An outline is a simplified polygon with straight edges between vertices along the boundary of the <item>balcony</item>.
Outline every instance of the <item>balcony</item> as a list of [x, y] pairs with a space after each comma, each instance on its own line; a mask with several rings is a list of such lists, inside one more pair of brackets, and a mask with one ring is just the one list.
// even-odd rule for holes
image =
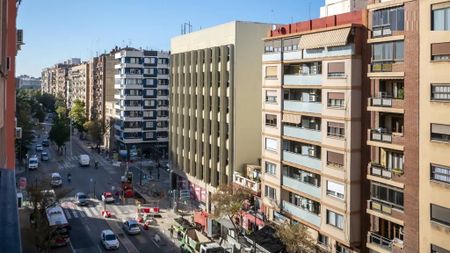
[[302, 51], [291, 51], [289, 52], [284, 52], [283, 55], [283, 60], [286, 61], [293, 60], [297, 60], [302, 59]]
[[317, 158], [288, 151], [284, 150], [286, 151], [283, 151], [283, 160], [291, 163], [310, 168], [318, 170], [321, 170], [322, 166], [321, 165], [321, 160]]
[[283, 85], [286, 86], [290, 86], [309, 85], [321, 85], [322, 83], [322, 76], [321, 74], [317, 75], [293, 75], [285, 74], [284, 77], [284, 81]]
[[368, 145], [381, 147], [398, 150], [403, 151], [404, 149], [404, 140], [403, 133], [394, 132], [390, 132], [385, 129], [381, 128], [376, 128], [378, 129], [368, 129]]
[[402, 99], [396, 99], [385, 97], [373, 97], [368, 99], [368, 106], [367, 111], [384, 112], [399, 113], [403, 114], [404, 112], [404, 100]]
[[388, 78], [403, 79], [404, 77], [405, 66], [403, 62], [375, 62], [371, 64], [369, 64], [369, 68], [368, 77], [371, 78]]
[[258, 182], [249, 178], [243, 176], [239, 173], [238, 172], [234, 172], [233, 177], [233, 183], [239, 186], [249, 190], [253, 192], [255, 194], [259, 196], [260, 196], [261, 190], [261, 186], [260, 182]]
[[305, 128], [296, 127], [290, 126], [284, 126], [283, 129], [283, 133], [285, 136], [302, 139], [317, 142], [321, 142], [322, 138], [322, 134], [320, 130], [316, 130]]
[[321, 188], [319, 187], [314, 186], [310, 184], [304, 183], [294, 178], [285, 175], [282, 179], [283, 179], [283, 185], [299, 192], [303, 192], [313, 197], [320, 198], [321, 196]]
[[[390, 180], [401, 183], [403, 184], [404, 180], [403, 180], [402, 176], [404, 173], [403, 169], [390, 169], [376, 162], [370, 162], [368, 166], [369, 175], [380, 178]], [[396, 187], [403, 188], [403, 186], [401, 185], [395, 185], [398, 186]]]
[[305, 59], [320, 58], [331, 57], [346, 56], [353, 55], [355, 50], [354, 51], [354, 46], [355, 45], [351, 44], [350, 45], [335, 47], [331, 47], [324, 49], [310, 49], [304, 50], [303, 54], [303, 58]]
[[283, 211], [299, 218], [305, 221], [318, 227], [320, 227], [321, 222], [321, 218], [318, 215], [302, 209], [299, 207], [285, 200], [282, 203], [282, 205]]
[[382, 218], [401, 225], [404, 225], [403, 218], [404, 220], [404, 212], [400, 209], [396, 208], [394, 205], [376, 200], [368, 200], [367, 203], [367, 213], [373, 215], [378, 216]]
[[284, 100], [284, 110], [289, 111], [310, 113], [321, 114], [322, 110], [322, 103], [312, 102], [305, 102], [294, 100]]
[[392, 244], [393, 244], [392, 240], [390, 240], [382, 236], [377, 234], [374, 232], [368, 232], [367, 239], [367, 246], [368, 248], [376, 251], [381, 253], [385, 253], [392, 252]]
[[266, 53], [262, 55], [262, 60], [263, 62], [280, 61], [281, 59], [281, 53], [279, 52], [275, 53]]

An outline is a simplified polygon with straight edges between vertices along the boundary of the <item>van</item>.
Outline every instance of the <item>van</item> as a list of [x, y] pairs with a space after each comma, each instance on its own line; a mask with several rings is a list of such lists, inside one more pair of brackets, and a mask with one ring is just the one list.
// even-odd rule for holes
[[38, 160], [39, 159], [35, 156], [34, 156], [30, 158], [29, 159], [28, 164], [28, 168], [29, 170], [33, 170], [37, 169], [39, 165]]
[[81, 167], [85, 166], [89, 167], [90, 163], [90, 158], [87, 154], [83, 154], [79, 156], [79, 160], [80, 166], [83, 166]]

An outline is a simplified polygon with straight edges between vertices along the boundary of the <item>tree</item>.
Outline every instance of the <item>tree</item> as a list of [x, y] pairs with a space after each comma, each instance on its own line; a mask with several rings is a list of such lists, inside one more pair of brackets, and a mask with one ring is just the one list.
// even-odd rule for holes
[[34, 236], [35, 244], [39, 252], [48, 252], [51, 246], [51, 239], [55, 232], [54, 228], [49, 227], [47, 222], [46, 211], [45, 209], [67, 195], [72, 189], [66, 188], [55, 189], [55, 195], [50, 194], [45, 192], [44, 185], [48, 185], [50, 182], [41, 182], [43, 181], [28, 185], [27, 190], [28, 196], [29, 196], [32, 208], [30, 216], [30, 223], [32, 220], [32, 227]]
[[41, 95], [38, 94], [36, 97], [37, 101], [43, 105], [46, 111], [54, 111], [55, 109], [56, 98], [52, 95], [47, 93], [45, 93]]
[[22, 128], [22, 139], [16, 139], [15, 145], [17, 157], [22, 164], [23, 159], [27, 153], [31, 145], [31, 141], [34, 137], [32, 132], [33, 128], [33, 121], [31, 116], [31, 112], [30, 99], [27, 93], [21, 89], [16, 92], [16, 112], [17, 126]]
[[216, 192], [212, 196], [211, 201], [214, 206], [214, 211], [212, 215], [216, 218], [220, 218], [224, 216], [228, 217], [233, 223], [236, 230], [240, 231], [240, 227], [235, 221], [243, 207], [246, 200], [251, 199], [252, 195], [248, 190], [242, 189], [237, 190], [232, 187], [234, 186], [227, 184], [223, 184], [218, 187]]
[[69, 113], [69, 117], [72, 119], [73, 125], [73, 126], [79, 130], [79, 132], [84, 132], [84, 125], [86, 122], [85, 103], [78, 99], [73, 102], [71, 109]]
[[53, 141], [58, 147], [58, 150], [61, 154], [61, 149], [64, 144], [69, 140], [70, 136], [70, 132], [68, 119], [65, 117], [59, 117], [59, 116], [55, 118], [55, 119], [51, 129], [49, 133], [49, 139]]
[[97, 149], [102, 142], [103, 140], [103, 129], [102, 124], [99, 120], [95, 120], [93, 121], [89, 121], [84, 124], [85, 125], [83, 126], [86, 130], [91, 140], [96, 143], [97, 147]]
[[284, 244], [288, 253], [324, 253], [329, 251], [321, 248], [317, 246], [315, 240], [313, 239], [308, 231], [308, 228], [300, 223], [291, 224], [287, 222], [276, 226], [276, 234]]

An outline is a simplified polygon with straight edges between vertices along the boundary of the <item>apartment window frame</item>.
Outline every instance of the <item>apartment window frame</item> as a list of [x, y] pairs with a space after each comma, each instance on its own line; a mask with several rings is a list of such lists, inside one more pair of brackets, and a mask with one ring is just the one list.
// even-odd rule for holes
[[[373, 63], [392, 62], [403, 62], [404, 60], [404, 41], [402, 40], [397, 40], [399, 41], [395, 41], [376, 43], [372, 45], [372, 53], [371, 58]], [[397, 51], [401, 51], [401, 53], [397, 53]], [[402, 50], [398, 50], [400, 49], [400, 44]], [[377, 54], [374, 53], [377, 51]]]
[[344, 224], [345, 222], [344, 215], [338, 213], [327, 209], [326, 212], [326, 222], [327, 224], [341, 230], [345, 229], [344, 228]]
[[273, 114], [265, 114], [265, 126], [274, 127], [276, 128], [277, 126], [277, 115]]
[[441, 43], [432, 43], [431, 46], [431, 62], [446, 62], [450, 61], [450, 42], [443, 42]]
[[448, 250], [433, 244], [430, 244], [430, 252], [433, 253], [450, 253], [450, 250]]
[[450, 83], [431, 83], [430, 88], [430, 97], [431, 101], [443, 102], [448, 101], [446, 102], [450, 102]]
[[318, 202], [314, 200], [308, 198], [294, 193], [293, 192], [289, 192], [288, 201], [290, 204], [294, 205], [300, 209], [309, 212], [318, 216], [320, 216], [321, 206], [320, 202]]
[[276, 66], [266, 66], [265, 69], [265, 79], [269, 79], [274, 80], [278, 79], [278, 67]]
[[265, 101], [266, 103], [270, 103], [277, 104], [277, 100], [278, 96], [275, 94], [274, 96], [274, 93], [278, 93], [277, 92], [276, 90], [266, 90], [265, 93]]
[[435, 163], [430, 163], [430, 180], [435, 182], [444, 183], [450, 185], [450, 167], [442, 165], [434, 164]]
[[[399, 6], [397, 7], [387, 8], [373, 11], [372, 16], [372, 37], [376, 37], [391, 36], [393, 31], [404, 31], [405, 22], [404, 13], [404, 6]], [[377, 34], [378, 31], [381, 31], [380, 35]]]
[[329, 137], [341, 139], [345, 138], [345, 123], [335, 122], [328, 121], [327, 124], [327, 136]]
[[335, 246], [336, 248], [336, 253], [352, 253], [352, 250], [343, 245], [338, 242], [337, 241]]
[[265, 173], [269, 175], [276, 176], [277, 166], [276, 164], [271, 162], [266, 161], [264, 162], [265, 164]]
[[[339, 109], [343, 109], [345, 106], [345, 93], [343, 92], [328, 92], [327, 95], [327, 106], [328, 108]], [[341, 98], [342, 97], [344, 98]]]
[[264, 187], [265, 192], [264, 190], [264, 195], [265, 197], [270, 199], [276, 201], [277, 197], [277, 189], [274, 188], [270, 186], [266, 185]]
[[283, 167], [283, 175], [292, 179], [296, 180], [305, 184], [311, 185], [311, 186], [319, 188], [321, 187], [321, 178], [320, 174], [318, 174], [300, 169], [291, 166], [285, 165]]
[[323, 247], [328, 247], [329, 243], [329, 237], [323, 234], [319, 233], [318, 234], [317, 241], [318, 245], [325, 246]]
[[327, 67], [327, 77], [330, 79], [344, 79], [346, 78], [345, 63], [344, 61], [339, 61], [337, 62], [328, 62]]
[[[450, 209], [445, 207], [430, 203], [430, 220], [439, 224], [443, 225], [447, 227], [450, 227]], [[437, 217], [433, 214], [436, 214], [437, 211], [439, 215], [442, 215], [442, 217]], [[435, 207], [436, 212], [433, 211], [433, 207]], [[446, 214], [442, 214], [442, 212], [446, 212]]]
[[389, 205], [391, 205], [395, 208], [400, 210], [404, 210], [404, 192], [399, 189], [395, 189], [392, 187], [383, 184], [371, 182], [370, 192], [370, 196], [372, 200], [373, 199], [379, 202], [385, 203]]
[[[265, 138], [265, 150], [273, 152], [277, 152], [278, 150], [278, 140], [272, 138], [266, 137]], [[275, 146], [275, 147], [273, 146], [274, 144]]]
[[435, 123], [431, 123], [430, 126], [430, 140], [432, 141], [439, 142], [450, 143], [450, 125]]
[[[345, 200], [345, 185], [340, 183], [332, 182], [334, 181], [327, 180], [326, 185], [326, 192], [327, 196], [332, 196], [330, 197], [336, 198], [341, 200]], [[338, 188], [342, 188], [343, 189], [338, 189]], [[331, 188], [330, 186], [331, 184]]]
[[[448, 2], [439, 3], [431, 5], [431, 31], [450, 31], [450, 1]], [[441, 13], [442, 17], [440, 21], [438, 22], [437, 17], [438, 12], [443, 12]], [[435, 23], [439, 23], [440, 22], [444, 23], [442, 25], [437, 28]]]

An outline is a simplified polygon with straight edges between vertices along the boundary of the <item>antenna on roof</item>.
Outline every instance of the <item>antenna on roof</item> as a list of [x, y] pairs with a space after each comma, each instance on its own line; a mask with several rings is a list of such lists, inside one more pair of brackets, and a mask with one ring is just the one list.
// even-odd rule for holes
[[308, 1], [308, 10], [309, 20], [311, 20], [311, 1]]

